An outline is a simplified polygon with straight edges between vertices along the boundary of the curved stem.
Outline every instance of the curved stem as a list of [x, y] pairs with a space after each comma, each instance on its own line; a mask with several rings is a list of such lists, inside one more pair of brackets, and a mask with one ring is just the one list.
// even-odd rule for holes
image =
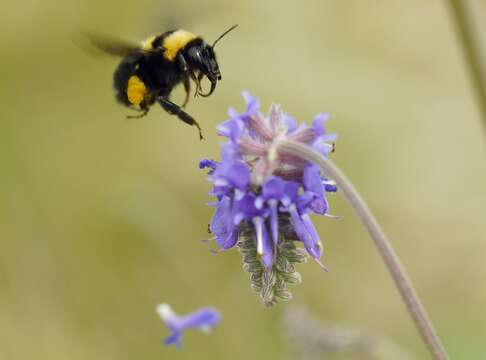
[[459, 42], [460, 42], [473, 89], [476, 96], [480, 114], [483, 121], [483, 128], [486, 132], [486, 71], [482, 66], [480, 46], [480, 42], [475, 32], [471, 10], [468, 5], [468, 1], [462, 0], [448, 0], [449, 6], [454, 21]]
[[439, 338], [436, 333], [430, 320], [422, 304], [407, 275], [391, 245], [377, 221], [364, 201], [352, 184], [340, 170], [328, 159], [324, 157], [305, 144], [300, 143], [288, 140], [281, 140], [278, 145], [279, 151], [306, 159], [308, 161], [317, 164], [321, 169], [325, 176], [335, 181], [338, 187], [344, 194], [357, 213], [368, 232], [385, 263], [399, 291], [401, 296], [425, 343], [434, 360], [447, 360], [448, 356]]

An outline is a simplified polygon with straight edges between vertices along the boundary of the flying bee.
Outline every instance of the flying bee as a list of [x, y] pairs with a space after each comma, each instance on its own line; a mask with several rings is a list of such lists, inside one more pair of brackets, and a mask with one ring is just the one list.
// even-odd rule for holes
[[[188, 104], [191, 91], [191, 80], [195, 83], [196, 88], [194, 96], [209, 97], [214, 91], [217, 84], [222, 78], [214, 49], [215, 45], [227, 34], [238, 26], [234, 25], [221, 35], [210, 45], [201, 38], [185, 30], [172, 30], [149, 38], [142, 42], [141, 47], [102, 36], [96, 35], [87, 35], [89, 41], [95, 46], [105, 52], [122, 58], [113, 76], [113, 82], [116, 98], [120, 103], [139, 112], [139, 114], [127, 118], [140, 118], [147, 115], [151, 106], [158, 102], [167, 113], [177, 116], [183, 122], [198, 127], [200, 139], [203, 139], [201, 128], [197, 121], [182, 109]], [[171, 91], [182, 82], [186, 94], [184, 102], [181, 107], [170, 100]], [[201, 82], [205, 75], [211, 84], [210, 90], [205, 94], [202, 89]]]

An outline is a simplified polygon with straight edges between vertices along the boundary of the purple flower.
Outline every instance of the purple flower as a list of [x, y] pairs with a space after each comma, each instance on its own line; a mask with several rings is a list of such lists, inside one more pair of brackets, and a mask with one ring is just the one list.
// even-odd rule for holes
[[[253, 270], [255, 277], [266, 277], [275, 283], [272, 291], [276, 292], [275, 284], [284, 280], [270, 274], [276, 267], [280, 271], [292, 269], [281, 256], [286, 256], [290, 259], [301, 258], [293, 253], [285, 255], [285, 251], [292, 248], [288, 243], [289, 239], [300, 241], [309, 256], [321, 265], [322, 247], [319, 236], [312, 222], [310, 214], [328, 215], [329, 207], [327, 193], [337, 191], [334, 183], [324, 178], [318, 167], [301, 158], [285, 153], [278, 145], [283, 139], [302, 143], [323, 154], [327, 155], [333, 151], [335, 135], [327, 132], [325, 125], [329, 117], [329, 114], [319, 114], [314, 118], [310, 127], [304, 124], [298, 125], [296, 120], [284, 113], [279, 105], [272, 105], [267, 116], [262, 115], [259, 110], [259, 100], [244, 91], [243, 96], [246, 102], [246, 108], [241, 114], [231, 108], [229, 112], [230, 118], [218, 126], [218, 133], [229, 140], [221, 147], [221, 161], [203, 160], [199, 167], [210, 167], [209, 178], [214, 186], [210, 193], [218, 198], [216, 210], [211, 221], [210, 228], [216, 242], [222, 250], [226, 250], [240, 243], [243, 235], [245, 239], [252, 238], [251, 242], [245, 242], [247, 252], [244, 259], [248, 271]], [[262, 299], [265, 295], [265, 280], [261, 286], [256, 281], [253, 287], [262, 292]], [[268, 304], [273, 304], [274, 300], [268, 300]]]
[[216, 168], [217, 166], [217, 162], [214, 161], [209, 159], [204, 159], [200, 161], [199, 166], [200, 169], [209, 168], [210, 168], [209, 173], [210, 174], [212, 174]]
[[217, 208], [215, 213], [211, 221], [210, 228], [212, 232], [215, 236], [215, 239], [220, 248], [225, 249], [225, 250], [231, 248], [236, 244], [237, 238], [237, 233], [233, 218], [232, 204], [232, 200], [227, 196], [223, 196], [219, 202], [216, 206]]
[[324, 215], [327, 211], [329, 207], [327, 200], [325, 196], [326, 188], [323, 182], [323, 179], [320, 174], [319, 168], [315, 165], [307, 165], [304, 170], [302, 179], [303, 185], [305, 191], [311, 194], [312, 198], [311, 202], [309, 203], [309, 207], [314, 213]]
[[187, 329], [197, 329], [205, 332], [209, 332], [220, 322], [221, 318], [219, 311], [213, 308], [201, 308], [185, 316], [180, 316], [175, 313], [168, 304], [162, 303], [157, 306], [156, 311], [162, 320], [171, 332], [171, 333], [164, 341], [164, 345], [175, 345], [179, 348], [182, 344], [181, 338], [182, 336], [182, 332]]

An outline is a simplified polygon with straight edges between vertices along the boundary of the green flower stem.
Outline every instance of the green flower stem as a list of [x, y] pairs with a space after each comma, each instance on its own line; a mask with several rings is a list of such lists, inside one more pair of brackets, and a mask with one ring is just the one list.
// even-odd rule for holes
[[288, 140], [281, 140], [278, 144], [278, 151], [284, 153], [303, 158], [310, 162], [318, 165], [325, 176], [335, 181], [339, 190], [343, 192], [345, 196], [357, 213], [368, 232], [385, 263], [400, 293], [402, 298], [426, 345], [434, 360], [447, 360], [448, 356], [439, 338], [436, 333], [430, 320], [421, 302], [397, 256], [391, 245], [377, 221], [364, 201], [352, 184], [340, 170], [332, 162], [315, 151], [310, 147], [304, 144]]
[[477, 100], [484, 130], [486, 131], [486, 70], [482, 66], [479, 42], [475, 35], [474, 26], [471, 16], [471, 11], [468, 6], [468, 1], [462, 0], [448, 0], [449, 6], [455, 25], [458, 39], [461, 45], [471, 81]]

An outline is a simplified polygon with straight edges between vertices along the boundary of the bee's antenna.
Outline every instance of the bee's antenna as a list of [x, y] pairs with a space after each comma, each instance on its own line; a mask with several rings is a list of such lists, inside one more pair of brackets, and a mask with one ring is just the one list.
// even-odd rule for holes
[[233, 30], [239, 25], [237, 24], [235, 25], [234, 25], [227, 30], [214, 41], [212, 45], [212, 47], [213, 49], [219, 40], [220, 40], [226, 35]]

